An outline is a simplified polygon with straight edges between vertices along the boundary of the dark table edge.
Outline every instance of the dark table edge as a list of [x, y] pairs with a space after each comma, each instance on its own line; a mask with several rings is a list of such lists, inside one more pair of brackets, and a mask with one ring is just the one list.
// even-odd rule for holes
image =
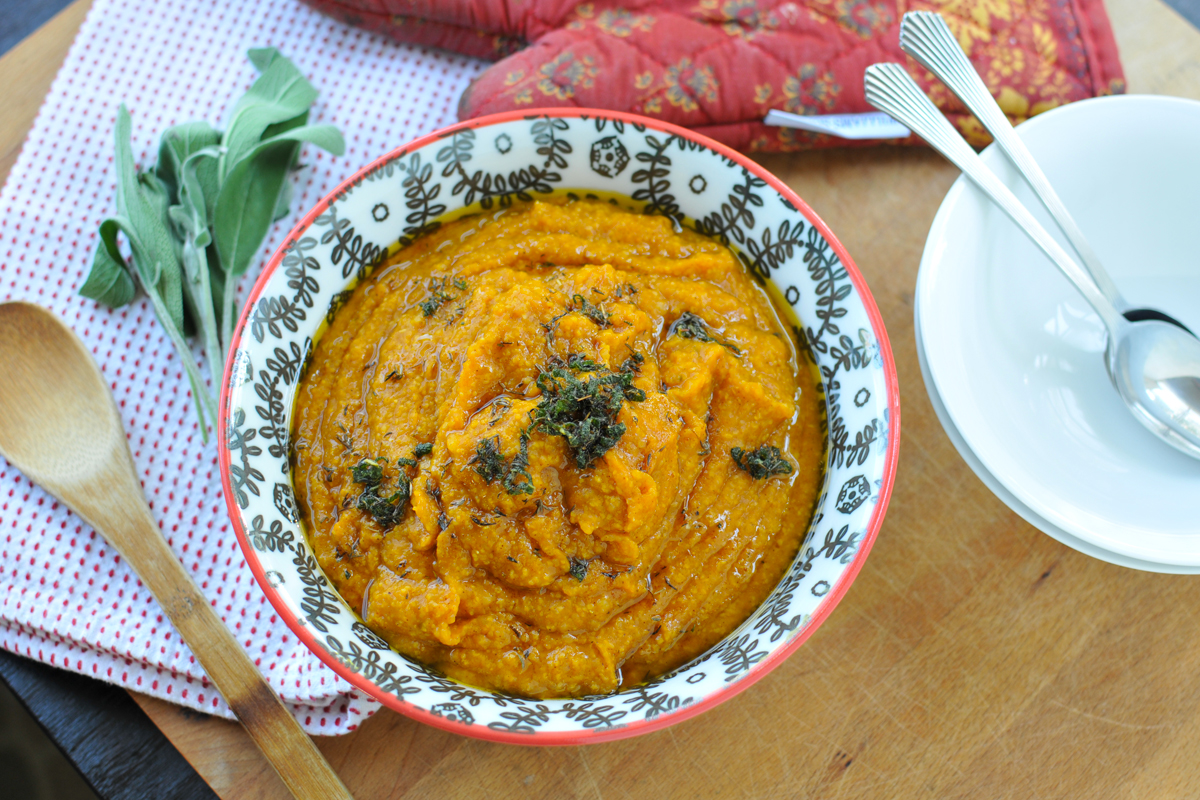
[[68, 671], [54, 668], [0, 649], [0, 677], [98, 796], [107, 800], [141, 800], [145, 798], [182, 798], [202, 800], [218, 797], [123, 688]]

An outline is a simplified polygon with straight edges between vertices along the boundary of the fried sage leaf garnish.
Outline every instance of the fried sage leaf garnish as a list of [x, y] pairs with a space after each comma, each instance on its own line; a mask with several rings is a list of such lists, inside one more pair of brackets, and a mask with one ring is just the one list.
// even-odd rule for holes
[[[566, 440], [579, 469], [587, 469], [618, 442], [627, 428], [616, 420], [624, 401], [639, 402], [646, 400], [645, 391], [633, 386], [633, 372], [614, 373], [604, 368], [587, 371], [585, 381], [575, 376], [572, 369], [553, 368], [540, 372], [536, 382], [543, 398], [530, 413], [533, 423], [529, 430], [560, 436]], [[588, 361], [588, 366], [600, 366]]]
[[792, 464], [785, 459], [777, 447], [764, 445], [750, 452], [738, 447], [731, 448], [730, 453], [736, 465], [755, 479], [762, 479], [781, 474], [790, 474], [793, 470]]
[[722, 341], [714, 336], [705, 321], [697, 315], [690, 312], [683, 312], [670, 328], [668, 335], [675, 335], [685, 338], [704, 342], [717, 344], [727, 349], [735, 355], [740, 356], [741, 352], [739, 348], [732, 344]]
[[610, 320], [609, 315], [598, 306], [591, 303], [581, 294], [576, 294], [572, 296], [572, 302], [571, 309], [578, 311], [589, 319], [599, 327], [608, 327]]
[[385, 530], [393, 527], [401, 521], [411, 494], [411, 481], [402, 470], [397, 470], [395, 489], [391, 495], [386, 496], [381, 493], [384, 476], [384, 460], [364, 458], [351, 468], [352, 481], [364, 487], [355, 502], [355, 506], [371, 516]]
[[529, 437], [524, 430], [520, 435], [519, 450], [507, 464], [500, 451], [499, 436], [484, 439], [478, 443], [475, 454], [468, 463], [474, 464], [474, 470], [488, 484], [500, 479], [503, 486], [509, 495], [533, 494], [532, 478], [528, 471]]
[[569, 571], [572, 577], [582, 582], [586, 577], [590, 561], [574, 557], [570, 557], [569, 560], [570, 567]]

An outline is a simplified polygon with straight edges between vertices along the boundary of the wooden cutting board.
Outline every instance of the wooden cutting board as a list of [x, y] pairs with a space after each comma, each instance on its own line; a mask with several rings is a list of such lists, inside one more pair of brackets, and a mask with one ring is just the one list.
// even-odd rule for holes
[[[913, 289], [924, 240], [935, 211], [958, 172], [929, 150], [881, 148], [762, 157], [761, 162], [797, 190], [836, 232], [863, 270], [883, 314], [899, 370], [903, 415], [900, 470], [887, 519], [864, 570], [833, 616], [788, 661], [744, 694], [688, 722], [637, 739], [582, 748], [534, 749], [485, 743], [434, 730], [385, 709], [348, 736], [317, 741], [357, 798], [700, 798], [1168, 798], [1200, 796], [1200, 640], [1193, 617], [1200, 606], [1200, 578], [1144, 574], [1102, 563], [1060, 545], [1023, 522], [988, 491], [960, 459], [936, 420], [920, 377], [913, 336]], [[1131, 92], [1200, 98], [1200, 33], [1158, 0], [1108, 0]], [[238, 726], [135, 694], [138, 702], [222, 798], [286, 798], [284, 788]], [[0, 60], [0, 84], [9, 88], [0, 124], [0, 180], [8, 169], [84, 14], [88, 0], [81, 0]]]

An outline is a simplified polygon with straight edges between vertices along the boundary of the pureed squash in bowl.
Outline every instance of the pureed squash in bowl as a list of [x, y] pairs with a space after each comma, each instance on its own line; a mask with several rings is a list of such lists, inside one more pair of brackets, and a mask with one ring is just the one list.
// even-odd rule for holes
[[642, 682], [698, 656], [729, 633], [764, 600], [788, 568], [806, 531], [821, 482], [825, 441], [817, 383], [770, 299], [727, 247], [662, 217], [639, 214], [602, 201], [555, 198], [459, 218], [406, 246], [355, 288], [317, 342], [297, 392], [292, 454], [297, 497], [317, 560], [346, 601], [397, 650], [469, 685], [537, 698], [602, 694]]

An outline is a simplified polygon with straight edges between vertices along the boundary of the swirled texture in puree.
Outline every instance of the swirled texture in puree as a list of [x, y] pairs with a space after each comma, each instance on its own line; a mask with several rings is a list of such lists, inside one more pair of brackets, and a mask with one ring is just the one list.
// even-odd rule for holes
[[[769, 299], [726, 247], [661, 217], [635, 214], [598, 201], [541, 201], [460, 219], [411, 244], [354, 290], [317, 344], [297, 397], [294, 454], [299, 500], [319, 562], [343, 596], [396, 649], [472, 685], [535, 697], [560, 697], [609, 692], [666, 671], [702, 653], [752, 612], [782, 577], [806, 530], [821, 476], [824, 443], [816, 387]], [[632, 375], [632, 386], [611, 422], [625, 427], [617, 443], [582, 469], [565, 436], [532, 426], [532, 413], [545, 398], [538, 377], [555, 368], [582, 381], [606, 375]], [[351, 471], [365, 458], [379, 459], [383, 478], [371, 494], [393, 500], [401, 515], [390, 527], [359, 507], [365, 485]], [[754, 451], [776, 446], [793, 471], [757, 479], [736, 464], [730, 450]], [[395, 500], [401, 473], [411, 482], [411, 501]]]

